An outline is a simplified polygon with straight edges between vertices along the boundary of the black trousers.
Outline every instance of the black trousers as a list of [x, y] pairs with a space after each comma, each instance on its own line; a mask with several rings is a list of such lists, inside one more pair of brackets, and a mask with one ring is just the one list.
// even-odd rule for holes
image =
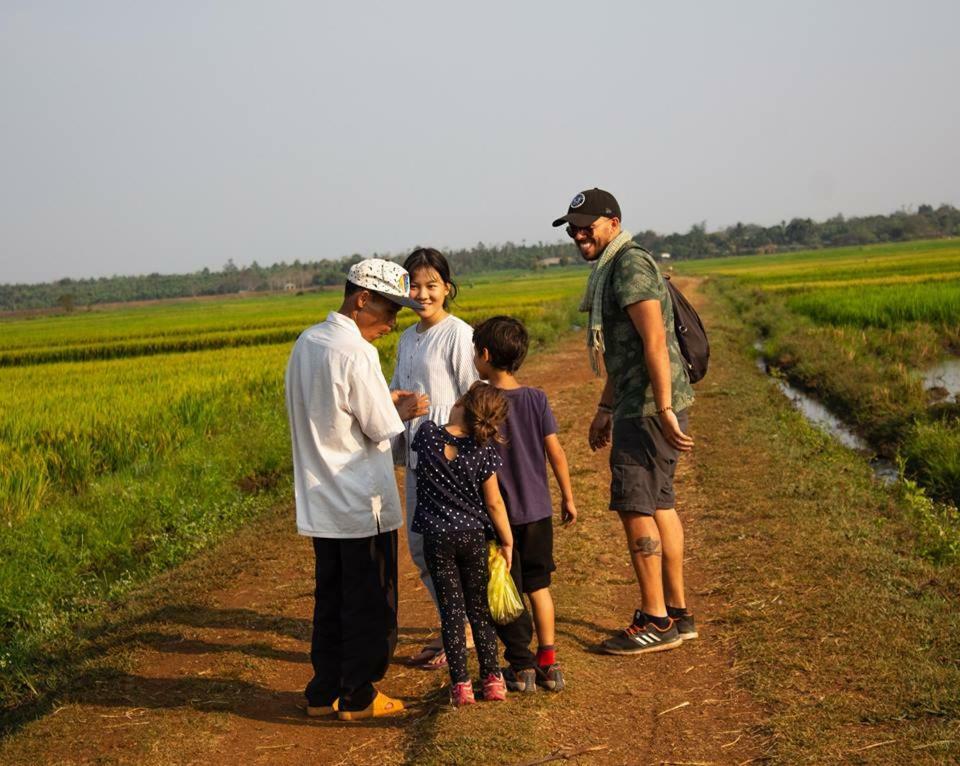
[[[497, 634], [504, 647], [504, 658], [511, 668], [517, 671], [536, 667], [536, 656], [530, 648], [534, 630], [531, 614], [524, 603], [524, 610], [521, 615], [512, 622], [506, 625], [495, 625]], [[518, 546], [513, 549], [510, 573], [520, 594], [524, 594], [522, 572]]]
[[373, 684], [385, 675], [397, 642], [397, 613], [398, 591], [397, 560], [398, 532], [394, 531], [364, 538], [348, 539], [312, 538], [315, 555], [315, 602], [311, 654], [314, 675], [304, 691], [309, 706], [328, 706], [338, 697], [340, 710], [361, 710], [371, 703], [376, 693]]

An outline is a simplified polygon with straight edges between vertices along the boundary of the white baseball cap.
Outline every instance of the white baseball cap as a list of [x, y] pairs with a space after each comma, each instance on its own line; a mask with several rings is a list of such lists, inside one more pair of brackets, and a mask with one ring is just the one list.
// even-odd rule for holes
[[409, 273], [398, 264], [383, 259], [369, 258], [352, 265], [347, 274], [347, 281], [353, 284], [377, 293], [395, 303], [415, 310], [422, 309], [422, 305], [409, 297], [410, 289], [410, 280]]

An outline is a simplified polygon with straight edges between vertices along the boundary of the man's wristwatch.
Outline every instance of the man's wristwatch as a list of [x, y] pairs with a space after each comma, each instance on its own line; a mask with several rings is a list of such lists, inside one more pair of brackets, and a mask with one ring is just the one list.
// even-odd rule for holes
[[613, 410], [612, 406], [601, 402], [596, 406], [599, 411], [611, 414]]

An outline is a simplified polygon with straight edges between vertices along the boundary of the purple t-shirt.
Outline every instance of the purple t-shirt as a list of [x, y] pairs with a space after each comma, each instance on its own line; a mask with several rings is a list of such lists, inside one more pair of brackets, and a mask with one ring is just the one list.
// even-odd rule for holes
[[[429, 536], [443, 536], [447, 533], [482, 529], [488, 537], [493, 538], [493, 528], [482, 495], [481, 484], [500, 468], [500, 460], [492, 446], [480, 446], [473, 437], [456, 437], [428, 419], [419, 428], [411, 446], [417, 453], [417, 501], [411, 530]], [[446, 444], [454, 446], [458, 453], [453, 460], [448, 460], [443, 452]]]
[[500, 389], [509, 401], [509, 414], [501, 432], [507, 439], [507, 444], [498, 444], [497, 449], [503, 464], [498, 473], [499, 486], [506, 506], [510, 523], [514, 525], [526, 524], [552, 516], [551, 498], [547, 480], [544, 440], [548, 435], [557, 433], [557, 424], [544, 392], [539, 388], [521, 387], [516, 389]]

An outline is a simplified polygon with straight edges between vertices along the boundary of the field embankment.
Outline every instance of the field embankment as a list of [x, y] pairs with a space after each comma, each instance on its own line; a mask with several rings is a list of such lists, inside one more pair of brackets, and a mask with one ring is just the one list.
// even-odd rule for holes
[[[923, 371], [944, 360], [960, 361], [960, 240], [937, 241], [829, 250], [778, 256], [747, 256], [681, 265], [682, 272], [710, 275], [717, 289], [753, 330], [768, 362], [795, 386], [812, 393], [871, 443], [883, 455], [901, 460], [907, 476], [919, 482], [934, 499], [960, 504], [960, 400], [957, 392], [925, 385]], [[945, 519], [942, 533], [952, 541], [931, 556], [960, 556], [960, 539]]]

